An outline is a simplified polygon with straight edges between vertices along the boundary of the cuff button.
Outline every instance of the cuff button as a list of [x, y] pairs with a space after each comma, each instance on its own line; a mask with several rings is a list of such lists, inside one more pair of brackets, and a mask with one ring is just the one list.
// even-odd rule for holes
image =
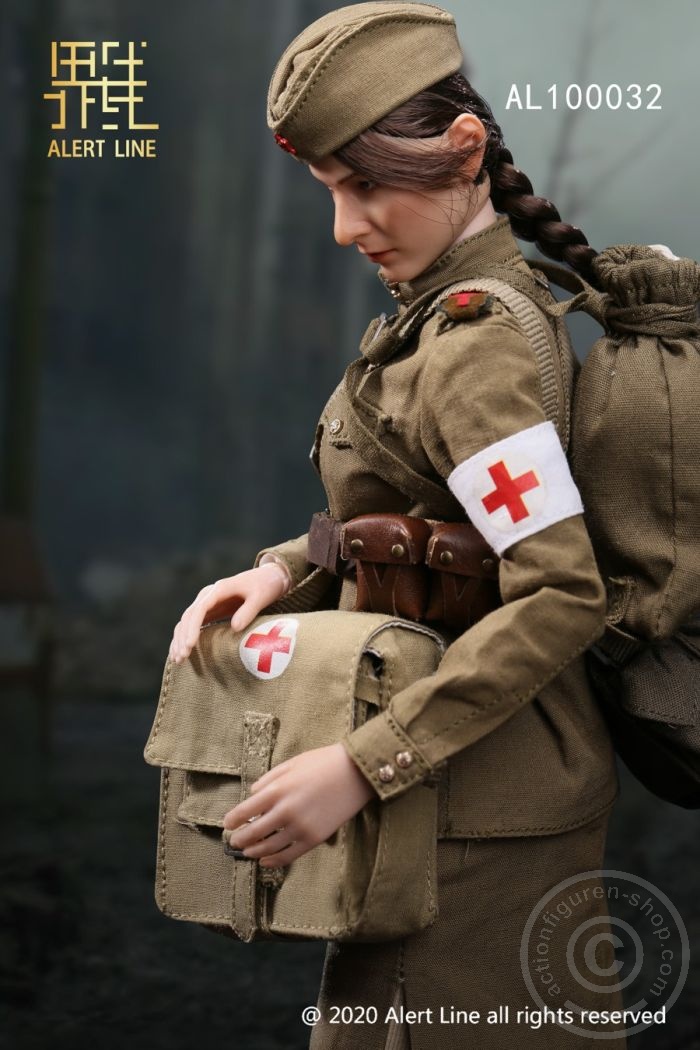
[[396, 754], [395, 759], [398, 766], [402, 768], [408, 768], [413, 762], [413, 754], [409, 751], [401, 751]]
[[393, 780], [395, 776], [395, 771], [393, 765], [389, 764], [385, 764], [378, 769], [378, 778], [383, 782], [389, 782]]

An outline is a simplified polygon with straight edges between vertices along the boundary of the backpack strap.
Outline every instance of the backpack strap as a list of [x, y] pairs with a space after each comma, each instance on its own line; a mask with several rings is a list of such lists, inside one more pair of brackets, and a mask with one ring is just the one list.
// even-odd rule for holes
[[[493, 264], [483, 271], [483, 275], [496, 277], [534, 300], [541, 310], [550, 317], [556, 319], [562, 318], [570, 313], [581, 311], [586, 313], [599, 323], [603, 328], [607, 328], [606, 319], [611, 297], [606, 293], [599, 291], [586, 281], [576, 272], [554, 263], [539, 259], [535, 260], [524, 259], [531, 270], [530, 274], [520, 269], [500, 264]], [[572, 297], [563, 301], [552, 301], [547, 281], [572, 293]]]
[[[450, 295], [460, 291], [485, 291], [500, 301], [519, 324], [533, 348], [537, 364], [542, 405], [546, 419], [555, 424], [564, 449], [568, 447], [570, 431], [571, 406], [576, 363], [567, 330], [560, 318], [553, 318], [553, 325], [544, 318], [539, 303], [533, 302], [530, 292], [536, 276], [510, 268], [510, 272], [522, 273], [523, 281], [516, 280], [527, 292], [515, 289], [512, 284], [494, 277], [487, 277], [459, 282], [441, 291], [434, 304], [434, 310]], [[542, 297], [542, 306], [549, 305], [548, 300]]]
[[[580, 309], [589, 302], [589, 287], [576, 275], [578, 294], [564, 303], [553, 302], [545, 280], [538, 273], [540, 263], [534, 273], [507, 266], [490, 266], [482, 278], [461, 281], [443, 289], [431, 300], [415, 304], [416, 308], [392, 336], [389, 352], [393, 354], [436, 310], [447, 296], [458, 290], [485, 290], [499, 300], [520, 324], [534, 349], [537, 362], [543, 408], [547, 419], [554, 422], [565, 450], [569, 442], [573, 382], [577, 365], [563, 316], [573, 309]], [[418, 509], [425, 508], [449, 521], [461, 513], [461, 507], [447, 488], [423, 477], [383, 445], [357, 410], [353, 401], [368, 362], [376, 363], [390, 356], [385, 352], [375, 356], [365, 346], [362, 358], [351, 363], [337, 392], [343, 399], [343, 410], [352, 421], [356, 451], [375, 473], [415, 502]], [[547, 314], [554, 320], [551, 325], [542, 314]]]

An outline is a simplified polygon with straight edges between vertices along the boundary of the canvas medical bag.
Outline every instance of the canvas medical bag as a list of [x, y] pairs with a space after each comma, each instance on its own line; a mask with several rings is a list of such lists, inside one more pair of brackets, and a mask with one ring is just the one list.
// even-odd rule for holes
[[373, 799], [326, 841], [284, 867], [267, 869], [229, 847], [222, 835], [224, 814], [249, 795], [250, 785], [274, 765], [307, 750], [334, 743], [388, 705], [392, 694], [436, 670], [446, 645], [440, 635], [427, 627], [385, 614], [333, 611], [258, 616], [243, 633], [234, 634], [228, 620], [204, 626], [189, 659], [180, 664], [167, 661], [156, 717], [144, 752], [148, 763], [162, 767], [155, 899], [163, 912], [173, 918], [197, 922], [244, 940], [287, 938], [371, 941], [402, 937], [432, 923], [436, 917], [437, 783], [421, 783], [392, 800]]

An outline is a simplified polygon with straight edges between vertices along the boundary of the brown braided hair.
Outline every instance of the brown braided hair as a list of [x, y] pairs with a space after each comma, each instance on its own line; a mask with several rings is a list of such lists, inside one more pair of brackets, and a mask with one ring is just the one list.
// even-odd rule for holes
[[535, 195], [529, 177], [514, 166], [512, 154], [505, 146], [502, 133], [487, 102], [476, 92], [463, 74], [455, 73], [414, 96], [336, 151], [334, 156], [361, 176], [375, 182], [418, 190], [437, 190], [464, 183], [463, 165], [482, 145], [420, 150], [406, 149], [405, 141], [441, 135], [450, 125], [458, 112], [468, 112], [478, 117], [485, 127], [487, 138], [481, 168], [473, 183], [479, 186], [489, 174], [491, 189], [490, 194], [494, 209], [508, 215], [516, 237], [533, 242], [543, 254], [569, 265], [591, 283], [596, 283], [590, 264], [597, 254], [581, 230], [563, 222], [555, 204]]

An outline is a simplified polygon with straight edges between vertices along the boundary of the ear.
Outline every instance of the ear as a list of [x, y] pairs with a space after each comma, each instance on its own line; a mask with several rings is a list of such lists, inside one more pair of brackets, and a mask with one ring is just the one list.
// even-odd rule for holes
[[481, 166], [487, 138], [487, 133], [482, 122], [474, 114], [462, 113], [454, 119], [446, 133], [449, 144], [454, 148], [462, 149], [478, 147], [463, 167], [463, 171], [466, 177], [470, 179], [475, 178]]

